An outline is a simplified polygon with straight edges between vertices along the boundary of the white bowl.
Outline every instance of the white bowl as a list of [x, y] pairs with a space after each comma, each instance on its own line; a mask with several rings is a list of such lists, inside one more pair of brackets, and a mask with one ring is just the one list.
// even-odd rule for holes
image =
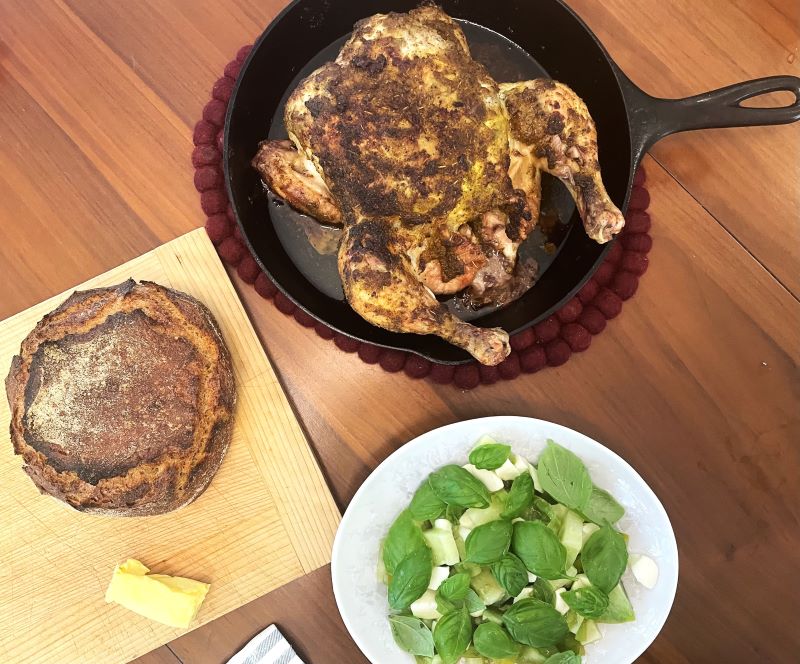
[[549, 437], [577, 454], [585, 463], [595, 483], [613, 494], [627, 511], [618, 527], [630, 536], [629, 552], [649, 555], [658, 564], [659, 576], [656, 587], [649, 591], [634, 581], [628, 571], [623, 578], [636, 614], [635, 622], [616, 625], [600, 625], [603, 639], [586, 647], [585, 664], [630, 664], [651, 644], [665, 623], [676, 593], [678, 574], [678, 553], [674, 534], [667, 514], [657, 497], [635, 470], [620, 457], [596, 441], [563, 426], [531, 418], [499, 416], [460, 422], [433, 430], [409, 442], [391, 455], [373, 471], [354, 496], [340, 524], [332, 552], [332, 578], [334, 594], [344, 622], [353, 639], [368, 659], [376, 664], [412, 664], [414, 659], [395, 644], [387, 621], [388, 607], [386, 587], [377, 580], [376, 570], [380, 543], [394, 519], [408, 504], [417, 487], [433, 471], [446, 464], [464, 464], [472, 447], [482, 435], [487, 434], [512, 446], [513, 451], [535, 462]]

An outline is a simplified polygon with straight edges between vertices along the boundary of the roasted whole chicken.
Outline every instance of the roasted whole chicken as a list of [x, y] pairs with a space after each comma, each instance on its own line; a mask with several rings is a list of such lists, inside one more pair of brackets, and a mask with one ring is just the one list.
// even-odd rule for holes
[[406, 13], [379, 14], [360, 21], [334, 61], [323, 65], [300, 83], [287, 102], [284, 121], [290, 140], [262, 142], [253, 163], [269, 187], [296, 209], [324, 223], [344, 226], [337, 261], [346, 297], [352, 308], [368, 321], [390, 331], [436, 335], [470, 352], [481, 364], [496, 365], [510, 353], [507, 332], [473, 326], [452, 315], [435, 297], [468, 289], [483, 298], [512, 278], [519, 246], [535, 225], [539, 215], [541, 171], [552, 174], [566, 184], [575, 200], [588, 234], [600, 243], [609, 241], [623, 227], [624, 219], [607, 194], [600, 177], [595, 126], [583, 101], [569, 87], [549, 79], [497, 84], [471, 55], [460, 27], [437, 6], [427, 5]]

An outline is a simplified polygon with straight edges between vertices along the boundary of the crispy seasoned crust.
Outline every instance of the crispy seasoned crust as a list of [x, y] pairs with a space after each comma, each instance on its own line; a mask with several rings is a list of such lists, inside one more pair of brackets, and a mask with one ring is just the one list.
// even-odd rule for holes
[[80, 511], [126, 516], [145, 516], [168, 512], [190, 503], [208, 486], [230, 443], [236, 394], [231, 359], [213, 316], [203, 304], [188, 295], [152, 283], [129, 280], [116, 286], [73, 293], [64, 303], [41, 320], [23, 342], [5, 382], [11, 413], [11, 437], [15, 453], [23, 457], [24, 469], [42, 493], [50, 494]]
[[502, 205], [513, 196], [508, 170], [507, 120], [498, 96], [498, 87], [483, 66], [471, 59], [461, 28], [437, 7], [427, 6], [402, 14], [375, 15], [358, 22], [349, 41], [343, 47], [335, 61], [323, 65], [300, 83], [287, 102], [284, 120], [291, 139], [306, 152], [330, 187], [345, 217], [352, 216], [351, 221], [367, 218], [413, 226], [444, 222], [454, 230], [482, 213]]

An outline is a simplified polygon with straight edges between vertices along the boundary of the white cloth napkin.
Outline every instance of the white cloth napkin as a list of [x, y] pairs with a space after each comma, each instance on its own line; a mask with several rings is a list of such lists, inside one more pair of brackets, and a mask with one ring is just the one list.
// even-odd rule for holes
[[251, 639], [242, 650], [237, 653], [229, 660], [227, 664], [304, 664], [300, 659], [275, 625], [271, 625]]

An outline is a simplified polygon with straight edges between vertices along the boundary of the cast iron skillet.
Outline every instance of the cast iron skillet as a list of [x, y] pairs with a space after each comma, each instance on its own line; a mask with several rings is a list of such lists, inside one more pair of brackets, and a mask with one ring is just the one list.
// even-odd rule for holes
[[[655, 98], [642, 91], [622, 72], [582, 20], [560, 0], [506, 0], [497, 3], [484, 0], [438, 0], [446, 13], [508, 37], [526, 52], [552, 77], [571, 86], [585, 101], [597, 124], [603, 179], [613, 200], [625, 211], [636, 167], [644, 154], [657, 140], [676, 132], [707, 128], [783, 124], [800, 119], [800, 79], [792, 76], [777, 76], [749, 81], [685, 99], [675, 100]], [[435, 361], [455, 364], [469, 361], [467, 353], [433, 336], [391, 333], [370, 324], [350, 309], [346, 302], [325, 295], [307, 280], [283, 248], [270, 215], [270, 205], [259, 178], [250, 163], [260, 141], [266, 138], [270, 123], [296, 74], [318, 53], [350, 32], [355, 21], [378, 12], [407, 11], [418, 5], [420, 0], [294, 0], [264, 31], [244, 64], [230, 102], [226, 119], [224, 166], [228, 189], [241, 232], [257, 261], [285, 295], [318, 320], [351, 337], [382, 346], [414, 352]], [[480, 326], [500, 326], [512, 334], [545, 319], [578, 291], [601, 262], [610, 245], [599, 245], [585, 236], [575, 212], [571, 222], [577, 232], [567, 233], [557, 256], [535, 286], [517, 301], [473, 321]], [[791, 105], [778, 108], [741, 107], [741, 101], [773, 91], [791, 91], [796, 97]]]

